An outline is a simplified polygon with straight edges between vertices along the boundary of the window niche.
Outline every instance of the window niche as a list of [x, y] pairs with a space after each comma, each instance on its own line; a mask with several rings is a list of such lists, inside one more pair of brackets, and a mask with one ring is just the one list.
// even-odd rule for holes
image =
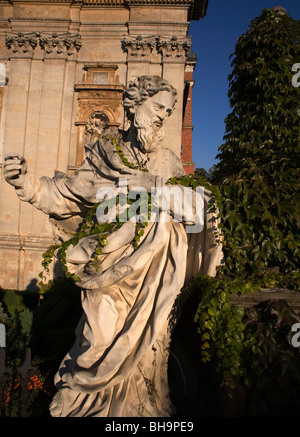
[[[123, 121], [122, 93], [123, 95], [124, 85], [120, 84], [117, 72], [118, 68], [116, 65], [88, 64], [83, 67], [84, 72], [83, 79], [81, 84], [75, 84], [75, 91], [77, 94], [77, 101], [78, 107], [75, 124], [78, 128], [75, 164], [75, 169], [80, 166], [84, 158], [84, 144], [94, 142], [101, 134], [102, 130], [108, 127], [119, 127]], [[70, 171], [73, 168], [69, 167]]]

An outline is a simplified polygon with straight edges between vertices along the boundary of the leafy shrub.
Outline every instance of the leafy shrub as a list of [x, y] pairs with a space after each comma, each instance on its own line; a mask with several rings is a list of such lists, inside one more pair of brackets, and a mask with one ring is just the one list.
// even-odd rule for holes
[[62, 279], [53, 283], [43, 297], [41, 304], [34, 309], [33, 314], [32, 339], [31, 346], [34, 354], [40, 357], [42, 361], [39, 368], [48, 372], [51, 378], [56, 372], [62, 360], [72, 345], [75, 339], [75, 330], [82, 314], [81, 299], [81, 289], [75, 285], [72, 280]]
[[299, 156], [300, 152], [299, 101], [300, 88], [292, 85], [293, 65], [300, 62], [299, 46], [300, 22], [276, 9], [264, 9], [261, 15], [252, 21], [246, 33], [238, 39], [232, 63], [233, 70], [229, 77], [229, 99], [232, 111], [225, 120], [226, 129], [225, 142], [219, 149], [219, 162], [216, 166], [212, 176], [212, 181], [218, 184], [220, 190], [216, 198], [222, 217], [222, 230], [225, 236], [224, 252], [226, 257], [227, 272], [239, 274], [243, 273], [264, 272], [269, 268], [284, 274], [298, 268], [300, 248], [299, 225]]
[[[219, 162], [208, 177], [202, 173], [191, 175], [175, 181], [194, 188], [199, 184], [213, 192], [215, 204], [210, 204], [221, 220], [219, 227], [222, 235], [224, 263], [219, 269], [215, 279], [198, 274], [188, 288], [199, 297], [199, 304], [195, 316], [202, 361], [213, 364], [222, 375], [222, 383], [233, 397], [241, 388], [247, 392], [247, 403], [244, 414], [271, 415], [296, 410], [292, 407], [299, 384], [299, 373], [295, 370], [299, 364], [299, 351], [291, 346], [286, 336], [291, 325], [283, 324], [281, 311], [275, 318], [271, 306], [249, 310], [231, 305], [231, 294], [256, 293], [262, 288], [281, 287], [299, 291], [299, 216], [299, 171], [297, 158], [300, 154], [299, 133], [299, 88], [292, 87], [292, 66], [300, 61], [298, 46], [300, 22], [293, 19], [276, 7], [272, 10], [263, 10], [261, 15], [252, 21], [246, 33], [238, 39], [232, 63], [233, 70], [229, 78], [230, 83], [229, 96], [232, 111], [225, 121], [226, 127], [225, 141], [219, 150]], [[281, 396], [287, 408], [282, 408]], [[260, 396], [262, 403], [255, 403]]]
[[[63, 280], [49, 285], [48, 290], [41, 301], [39, 294], [30, 292], [14, 290], [0, 290], [0, 322], [6, 325], [6, 366], [9, 372], [9, 378], [4, 385], [3, 402], [0, 406], [0, 414], [12, 417], [18, 417], [22, 414], [38, 417], [49, 417], [49, 405], [56, 390], [54, 386], [53, 379], [61, 361], [72, 345], [75, 338], [75, 329], [82, 313], [80, 298], [80, 290], [71, 280]], [[31, 348], [33, 358], [32, 367], [27, 378], [22, 378], [18, 368], [23, 364], [26, 346]], [[23, 411], [25, 400], [27, 411]]]
[[35, 293], [29, 293], [16, 290], [0, 290], [0, 303], [2, 307], [2, 313], [5, 314], [3, 323], [6, 325], [6, 354], [9, 365], [15, 368], [21, 364], [25, 353], [25, 348], [29, 345], [31, 337], [31, 330], [33, 319], [33, 315], [32, 310], [38, 301], [38, 295]]

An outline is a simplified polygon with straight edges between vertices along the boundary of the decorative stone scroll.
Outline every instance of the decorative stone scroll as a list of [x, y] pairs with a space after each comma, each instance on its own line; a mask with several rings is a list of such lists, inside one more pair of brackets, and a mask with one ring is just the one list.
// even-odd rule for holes
[[166, 61], [180, 61], [185, 60], [187, 54], [191, 46], [191, 37], [181, 37], [173, 36], [171, 39], [166, 37], [159, 37], [157, 43], [157, 48], [158, 52], [162, 53], [162, 58], [163, 62]]
[[33, 57], [34, 51], [39, 44], [44, 53], [44, 57], [68, 58], [76, 54], [81, 48], [82, 44], [80, 35], [76, 34], [71, 34], [67, 32], [63, 33], [37, 32], [23, 33], [17, 32], [19, 33], [12, 33], [6, 36], [5, 43], [8, 49], [12, 51], [12, 56], [17, 57]]
[[153, 36], [143, 36], [139, 35], [135, 37], [125, 37], [122, 43], [123, 48], [128, 54], [128, 60], [149, 60], [150, 55], [155, 45], [156, 38]]

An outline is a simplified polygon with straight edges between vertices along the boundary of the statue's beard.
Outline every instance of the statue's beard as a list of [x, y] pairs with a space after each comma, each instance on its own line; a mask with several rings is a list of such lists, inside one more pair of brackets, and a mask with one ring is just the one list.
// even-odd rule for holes
[[137, 112], [134, 118], [134, 126], [137, 132], [137, 139], [139, 143], [141, 151], [144, 153], [152, 152], [159, 147], [162, 140], [164, 136], [164, 130], [161, 123], [157, 121], [146, 119], [141, 115]]

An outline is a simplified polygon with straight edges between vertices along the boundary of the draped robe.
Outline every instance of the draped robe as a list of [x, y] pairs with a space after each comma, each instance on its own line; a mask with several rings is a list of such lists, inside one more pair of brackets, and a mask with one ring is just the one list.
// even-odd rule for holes
[[[76, 341], [64, 359], [55, 377], [55, 383], [58, 390], [50, 407], [51, 415], [61, 417], [136, 417], [140, 416], [153, 417], [170, 416], [173, 411], [170, 399], [167, 372], [170, 339], [169, 318], [174, 302], [182, 287], [198, 271], [213, 276], [222, 258], [221, 246], [215, 242], [216, 218], [207, 210], [210, 194], [205, 190], [203, 230], [197, 233], [186, 233], [186, 226], [193, 225], [192, 217], [183, 217], [182, 223], [173, 219], [171, 211], [160, 210], [159, 221], [149, 222], [137, 250], [131, 245], [135, 234], [135, 225], [130, 220], [108, 237], [108, 243], [99, 257], [99, 271], [92, 269], [92, 257], [95, 246], [95, 236], [83, 237], [76, 246], [67, 251], [67, 263], [69, 270], [81, 278], [77, 285], [82, 288], [82, 300], [83, 314], [76, 330]], [[115, 186], [117, 176], [124, 178], [113, 162], [116, 158], [115, 147], [110, 140], [102, 139], [86, 150], [86, 157], [81, 167], [69, 177], [57, 171], [53, 178], [45, 177], [38, 180], [29, 174], [24, 188], [16, 191], [21, 199], [27, 201], [48, 215], [53, 224], [57, 238], [64, 240], [69, 239], [90, 208], [97, 202], [97, 192], [100, 187]], [[161, 148], [144, 155], [148, 171], [158, 177], [160, 184], [175, 176], [182, 176], [184, 172], [179, 158], [168, 149]], [[124, 153], [132, 161], [137, 160], [135, 154], [128, 151], [122, 143]]]

